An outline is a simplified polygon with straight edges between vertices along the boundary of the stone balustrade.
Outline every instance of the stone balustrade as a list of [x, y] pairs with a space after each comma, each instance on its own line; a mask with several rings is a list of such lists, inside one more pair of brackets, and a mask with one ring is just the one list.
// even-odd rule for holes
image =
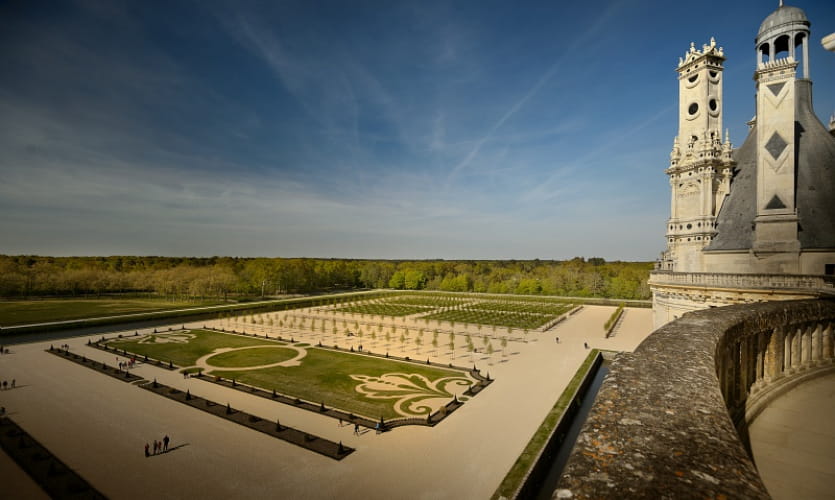
[[622, 353], [615, 358], [574, 447], [555, 494], [555, 498], [770, 498], [747, 451], [747, 424], [768, 401], [790, 387], [805, 380], [835, 370], [833, 328], [835, 321], [835, 301], [829, 299], [751, 303], [692, 312], [652, 333], [633, 353]]
[[651, 272], [649, 281], [651, 285], [676, 285], [699, 286], [716, 288], [751, 289], [766, 289], [795, 290], [806, 289], [835, 292], [835, 276], [809, 275], [746, 274], [710, 273], [688, 273], [657, 270]]

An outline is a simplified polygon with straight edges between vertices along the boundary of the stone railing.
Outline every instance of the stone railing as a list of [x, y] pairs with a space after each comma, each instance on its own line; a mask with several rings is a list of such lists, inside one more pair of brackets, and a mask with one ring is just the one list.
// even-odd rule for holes
[[815, 300], [760, 302], [692, 312], [652, 333], [634, 352], [617, 355], [577, 440], [555, 494], [555, 498], [770, 498], [748, 453], [746, 425], [751, 417], [749, 397], [759, 405], [799, 381], [835, 370], [833, 359], [833, 324], [835, 320], [835, 300]]
[[811, 290], [831, 293], [835, 292], [835, 277], [818, 275], [792, 275], [758, 274], [699, 273], [690, 273], [655, 270], [650, 273], [649, 284], [654, 285], [675, 285], [700, 286], [718, 288], [767, 289], [794, 290]]

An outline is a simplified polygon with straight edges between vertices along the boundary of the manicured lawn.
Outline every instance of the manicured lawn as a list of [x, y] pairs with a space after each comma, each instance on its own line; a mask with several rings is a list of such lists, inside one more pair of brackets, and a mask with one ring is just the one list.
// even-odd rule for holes
[[[235, 379], [240, 382], [270, 390], [274, 389], [280, 393], [314, 402], [324, 402], [325, 406], [338, 408], [373, 418], [383, 417], [388, 419], [402, 416], [394, 410], [394, 403], [410, 394], [448, 400], [453, 399], [453, 392], [442, 387], [435, 389], [426, 385], [424, 378], [431, 383], [445, 377], [454, 377], [469, 380], [463, 372], [354, 354], [326, 350], [313, 347], [309, 349], [300, 366], [290, 367], [278, 367], [249, 371], [212, 370], [209, 374]], [[355, 388], [362, 382], [352, 378], [351, 374], [374, 377], [394, 373], [405, 374], [398, 385], [376, 384], [381, 394], [388, 393], [390, 399], [373, 399], [359, 393]], [[416, 407], [411, 410], [417, 415], [427, 415], [429, 410]], [[420, 396], [413, 399], [419, 404]], [[455, 389], [460, 394], [464, 389]]]
[[488, 302], [481, 302], [467, 305], [466, 309], [527, 313], [545, 314], [557, 316], [566, 312], [569, 310], [569, 305], [561, 304], [548, 304], [532, 302], [528, 303], [522, 302], [503, 302], [492, 301]]
[[275, 348], [256, 348], [222, 353], [211, 357], [207, 362], [214, 366], [230, 368], [234, 368], [256, 366], [276, 363], [288, 360], [293, 358], [299, 353], [295, 350], [285, 348], [277, 345]]
[[[194, 365], [197, 359], [212, 352], [216, 349], [226, 347], [242, 347], [258, 345], [284, 345], [272, 340], [252, 338], [203, 330], [192, 330], [187, 332], [177, 332], [152, 335], [151, 341], [141, 338], [127, 337], [123, 339], [109, 341], [108, 345], [142, 356], [146, 355], [152, 358], [164, 361], [171, 361], [175, 364], [185, 367]], [[188, 338], [186, 342], [186, 335], [194, 335], [194, 338]]]
[[[454, 394], [460, 395], [473, 381], [466, 372], [318, 348], [300, 342], [295, 347], [306, 349], [306, 355], [298, 366], [265, 368], [256, 370], [224, 369], [267, 365], [294, 358], [297, 354], [296, 350], [283, 347], [288, 344], [275, 341], [202, 330], [157, 334], [147, 337], [127, 338], [112, 340], [107, 344], [141, 356], [145, 355], [185, 367], [194, 365], [197, 359], [221, 348], [236, 348], [268, 345], [276, 348], [245, 349], [217, 354], [207, 360], [208, 364], [223, 367], [205, 372], [205, 374], [218, 376], [313, 402], [323, 402], [328, 406], [373, 418], [383, 417], [389, 419], [404, 416], [394, 409], [398, 403], [411, 416], [426, 416], [431, 409], [420, 404], [423, 399], [433, 399], [445, 403], [452, 399]], [[464, 382], [464, 386], [448, 385], [442, 379], [455, 379]], [[365, 395], [356, 389], [360, 386], [365, 387]], [[384, 398], [375, 398], [370, 395], [378, 395]]]
[[503, 311], [477, 310], [450, 310], [434, 313], [420, 317], [422, 318], [451, 322], [501, 326], [522, 329], [535, 329], [545, 324], [556, 317], [556, 315], [528, 314], [518, 313], [511, 313]]
[[197, 302], [181, 301], [173, 302], [163, 299], [142, 299], [134, 298], [118, 299], [106, 298], [104, 299], [55, 299], [0, 302], [0, 326], [8, 326], [78, 319], [111, 316], [125, 314], [188, 308], [221, 304], [216, 301], [201, 301]]

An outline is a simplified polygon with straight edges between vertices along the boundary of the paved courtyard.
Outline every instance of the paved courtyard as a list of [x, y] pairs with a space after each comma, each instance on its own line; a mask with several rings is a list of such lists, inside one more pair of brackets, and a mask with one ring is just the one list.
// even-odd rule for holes
[[[69, 343], [71, 351], [114, 365], [115, 355], [85, 346], [88, 337], [12, 346], [10, 355], [0, 357], [0, 379], [16, 379], [17, 388], [0, 392], [0, 402], [15, 421], [104, 494], [112, 498], [260, 498], [347, 498], [488, 499], [588, 353], [584, 346], [614, 350], [633, 350], [651, 331], [651, 309], [628, 309], [612, 337], [606, 340], [602, 326], [615, 307], [588, 306], [545, 333], [530, 332], [527, 343], [509, 342], [506, 356], [475, 354], [475, 364], [496, 381], [436, 427], [401, 427], [377, 436], [373, 431], [354, 436], [352, 425], [339, 426], [333, 419], [195, 379], [183, 379], [179, 373], [139, 364], [132, 373], [218, 401], [267, 419], [280, 418], [281, 423], [354, 447], [358, 451], [338, 462], [158, 396], [44, 352], [51, 344]], [[45, 497], [4, 454], [0, 458], [0, 477], [5, 491], [15, 491], [18, 498]], [[167, 434], [172, 438], [170, 453], [144, 458], [143, 445]], [[469, 367], [471, 355], [457, 348], [455, 363]], [[402, 355], [396, 342], [389, 352]], [[445, 361], [441, 349], [433, 361]]]

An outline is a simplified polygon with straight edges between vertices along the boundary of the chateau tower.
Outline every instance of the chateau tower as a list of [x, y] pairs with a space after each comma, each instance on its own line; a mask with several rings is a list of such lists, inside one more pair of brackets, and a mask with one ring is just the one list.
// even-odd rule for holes
[[[799, 255], [801, 246], [798, 237], [798, 219], [796, 199], [796, 149], [797, 95], [796, 74], [798, 66], [802, 67], [804, 81], [809, 79], [808, 42], [810, 24], [802, 10], [796, 7], [783, 6], [781, 1], [781, 6], [763, 21], [757, 36], [757, 67], [754, 78], [757, 83], [756, 117], [757, 151], [756, 205], [757, 209], [752, 250], [757, 257], [766, 261], [770, 272], [800, 273]], [[802, 47], [801, 61], [797, 60], [797, 46]]]
[[721, 142], [723, 50], [713, 40], [698, 51], [693, 44], [679, 63], [679, 126], [667, 170], [671, 187], [671, 215], [666, 228], [667, 246], [648, 282], [653, 294], [654, 323], [658, 327], [689, 311], [738, 303], [835, 296], [835, 137], [813, 112], [808, 46], [810, 22], [801, 8], [781, 5], [761, 23], [755, 42], [756, 117], [751, 121], [748, 135], [741, 146], [733, 150], [727, 136]]
[[726, 133], [725, 142], [721, 141], [722, 121], [722, 74], [724, 57], [722, 47], [717, 48], [715, 40], [711, 37], [710, 44], [705, 44], [700, 52], [692, 42], [684, 58], [680, 58], [677, 69], [679, 84], [679, 128], [670, 157], [670, 165], [667, 171], [671, 187], [671, 216], [667, 225], [667, 248], [663, 260], [664, 269], [674, 271], [698, 271], [702, 268], [700, 250], [710, 242], [715, 230], [715, 219], [729, 190], [733, 164], [731, 145]]

